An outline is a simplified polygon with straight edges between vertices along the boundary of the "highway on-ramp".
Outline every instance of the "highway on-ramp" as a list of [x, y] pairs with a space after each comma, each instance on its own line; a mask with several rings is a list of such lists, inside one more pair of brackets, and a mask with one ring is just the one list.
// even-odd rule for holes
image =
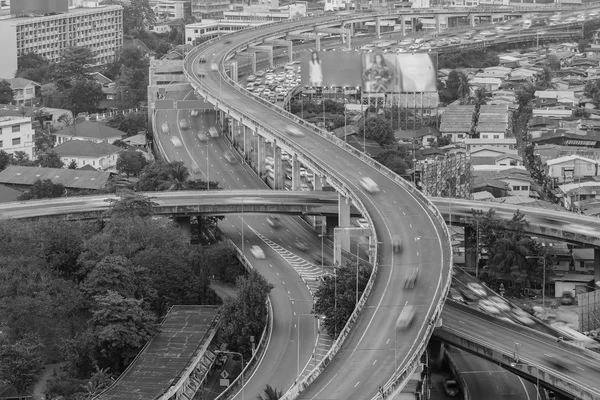
[[[450, 270], [450, 249], [444, 226], [436, 220], [436, 216], [430, 208], [396, 183], [351, 153], [341, 150], [338, 146], [301, 125], [297, 126], [306, 136], [302, 138], [285, 138], [305, 154], [309, 154], [311, 161], [333, 173], [338, 180], [351, 189], [364, 205], [374, 224], [379, 242], [379, 270], [368, 302], [341, 350], [323, 374], [302, 395], [307, 398], [347, 399], [356, 398], [363, 399], [376, 395], [378, 386], [383, 386], [394, 373], [395, 366], [406, 366], [409, 358], [426, 339], [428, 324], [438, 304], [442, 301]], [[206, 58], [208, 65], [221, 62], [235, 45], [257, 36], [257, 30], [248, 30], [228, 37], [232, 44], [224, 45], [223, 41], [210, 43], [192, 51], [185, 60], [186, 71], [196, 83], [206, 87], [211, 95], [225, 102], [233, 109], [241, 111], [249, 118], [259, 121], [262, 126], [276, 133], [293, 121], [250, 97], [242, 94], [221, 77], [220, 72], [204, 69], [205, 76], [201, 79], [196, 73], [200, 57]], [[397, 316], [407, 303], [416, 306], [417, 312], [413, 325], [395, 338]], [[406, 270], [418, 266], [422, 274], [414, 291], [402, 290]], [[369, 176], [381, 187], [381, 194], [371, 195], [361, 189], [359, 179]], [[261, 28], [260, 33], [275, 31], [285, 27], [292, 29], [305, 25], [308, 21], [292, 21]], [[399, 235], [405, 244], [405, 251], [401, 254], [392, 253], [391, 235]], [[328, 18], [314, 19], [317, 23]]]

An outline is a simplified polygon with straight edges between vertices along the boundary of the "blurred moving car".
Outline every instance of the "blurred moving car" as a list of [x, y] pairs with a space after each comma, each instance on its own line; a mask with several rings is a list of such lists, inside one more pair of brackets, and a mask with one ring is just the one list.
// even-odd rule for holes
[[478, 304], [479, 309], [484, 312], [492, 315], [496, 315], [500, 314], [500, 310], [496, 307], [494, 303], [489, 300], [485, 299], [481, 299]]
[[573, 305], [575, 301], [573, 294], [571, 291], [563, 291], [562, 295], [561, 296], [561, 305]]
[[454, 300], [454, 301], [463, 303], [465, 302], [463, 297], [461, 293], [456, 289], [454, 288], [450, 288], [449, 295], [450, 299]]
[[316, 251], [312, 253], [312, 257], [315, 263], [319, 265], [328, 265], [329, 263], [327, 258], [323, 256], [321, 252], [320, 251]]
[[286, 129], [286, 132], [292, 136], [299, 137], [303, 137], [304, 135], [304, 133], [300, 131], [300, 129], [296, 127], [291, 125], [287, 125], [285, 129]]
[[501, 311], [507, 312], [510, 311], [510, 305], [503, 299], [497, 296], [492, 296], [488, 297], [489, 302], [490, 301]]
[[269, 226], [276, 229], [280, 227], [281, 225], [281, 223], [279, 217], [275, 216], [268, 216], [266, 219]]
[[183, 119], [180, 119], [179, 122], [179, 127], [182, 129], [187, 129], [189, 128], [189, 124], [188, 124], [187, 120]]
[[164, 134], [169, 134], [169, 127], [167, 122], [163, 122], [161, 125], [161, 129]]
[[209, 140], [208, 135], [204, 134], [206, 133], [199, 132], [197, 135], [198, 139], [202, 142], [207, 142]]
[[450, 397], [456, 397], [459, 393], [460, 390], [456, 380], [454, 379], [445, 379], [444, 382], [444, 390], [446, 394]]
[[486, 290], [480, 285], [481, 284], [471, 282], [467, 284], [467, 288], [472, 291], [475, 295], [480, 296], [486, 296], [487, 294]]
[[311, 191], [310, 187], [306, 184], [303, 183], [302, 185], [301, 183], [299, 187], [301, 191]]
[[418, 268], [413, 268], [409, 270], [406, 276], [404, 284], [404, 288], [406, 288], [411, 289], [415, 287], [419, 274], [419, 268], [417, 267]]
[[526, 325], [530, 326], [535, 324], [535, 322], [528, 313], [518, 308], [513, 308], [511, 311], [513, 317], [519, 322], [525, 325]]
[[193, 109], [195, 110], [191, 110], [190, 115], [194, 117], [197, 116], [198, 116], [199, 112], [197, 109]]
[[297, 249], [301, 251], [304, 251], [308, 250], [308, 245], [305, 241], [301, 239], [297, 239], [294, 244]]
[[172, 136], [170, 140], [171, 140], [172, 145], [175, 147], [182, 147], [182, 143], [180, 139], [176, 136]]
[[396, 330], [403, 330], [409, 327], [413, 320], [415, 315], [415, 306], [411, 305], [405, 305], [398, 318], [396, 324]]
[[236, 161], [235, 156], [230, 151], [226, 151], [225, 153], [224, 151], [224, 156], [226, 160], [230, 163], [232, 163]]
[[360, 183], [363, 188], [363, 189], [372, 194], [378, 193], [380, 190], [378, 186], [371, 178], [367, 177], [363, 177], [362, 179], [361, 177]]
[[252, 255], [257, 259], [265, 259], [266, 257], [264, 252], [261, 248], [261, 247], [257, 245], [253, 245], [250, 250]]
[[402, 241], [399, 235], [393, 235], [392, 238], [392, 243], [393, 251], [397, 253], [401, 253], [402, 251]]

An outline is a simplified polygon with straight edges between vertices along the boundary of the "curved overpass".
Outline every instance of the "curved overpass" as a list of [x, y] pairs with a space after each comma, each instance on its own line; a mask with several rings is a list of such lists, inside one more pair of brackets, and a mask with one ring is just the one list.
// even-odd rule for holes
[[[378, 241], [379, 262], [353, 316], [340, 337], [349, 337], [343, 344], [338, 340], [317, 371], [329, 365], [320, 376], [316, 373], [299, 385], [299, 390], [314, 381], [304, 396], [315, 396], [331, 398], [368, 398], [376, 395], [378, 386], [385, 386], [395, 373], [394, 345], [395, 320], [388, 315], [398, 315], [406, 303], [414, 304], [418, 310], [413, 327], [404, 333], [397, 349], [396, 361], [403, 378], [407, 377], [407, 369], [415, 364], [424, 349], [440, 310], [449, 284], [451, 257], [447, 228], [434, 206], [393, 174], [356, 151], [340, 148], [341, 143], [286, 113], [238, 88], [221, 74], [223, 63], [234, 51], [255, 41], [284, 34], [310, 23], [320, 24], [353, 17], [326, 16], [309, 20], [292, 21], [244, 31], [227, 37], [232, 43], [225, 44], [222, 40], [204, 43], [188, 54], [183, 69], [197, 92], [224, 112], [267, 139], [275, 142], [289, 153], [294, 154], [318, 174], [326, 175], [340, 193], [362, 211], [373, 227]], [[403, 270], [406, 265], [421, 265], [423, 274], [419, 291], [407, 292], [396, 290], [398, 283], [403, 281]], [[415, 246], [401, 255], [392, 253], [391, 235], [398, 235], [407, 243], [414, 242], [417, 236], [423, 237], [427, 251]], [[365, 176], [370, 176], [384, 192], [378, 196], [372, 196], [362, 190], [358, 181]], [[306, 136], [291, 138], [281, 134], [282, 127], [294, 124]], [[201, 79], [198, 70], [200, 57], [206, 58], [206, 65], [219, 64], [219, 71], [204, 69]], [[353, 321], [355, 326], [351, 334], [349, 327]], [[346, 175], [340, 171], [353, 171]], [[341, 347], [342, 351], [332, 358]]]

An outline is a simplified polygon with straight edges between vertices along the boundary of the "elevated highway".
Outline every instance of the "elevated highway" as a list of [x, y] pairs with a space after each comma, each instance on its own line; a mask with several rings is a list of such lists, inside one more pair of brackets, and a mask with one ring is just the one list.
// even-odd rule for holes
[[[350, 17], [326, 16], [307, 20], [289, 21], [257, 29], [251, 29], [229, 36], [230, 43], [214, 40], [198, 46], [185, 59], [184, 72], [197, 92], [238, 123], [237, 127], [244, 127], [276, 144], [321, 176], [326, 176], [342, 197], [342, 201], [351, 201], [365, 216], [373, 228], [374, 238], [379, 243], [373, 275], [353, 315], [329, 353], [312, 374], [289, 392], [288, 397], [295, 397], [308, 386], [302, 396], [334, 398], [368, 398], [376, 396], [379, 385], [391, 391], [397, 382], [404, 383], [424, 350], [449, 286], [451, 263], [451, 251], [448, 231], [434, 206], [405, 182], [367, 157], [327, 134], [239, 88], [223, 74], [224, 61], [233, 55], [235, 49], [250, 45], [254, 42], [298, 29], [308, 23], [321, 24]], [[394, 318], [389, 318], [390, 313], [397, 315], [407, 303], [415, 305], [418, 311], [411, 329], [403, 334], [403, 340], [396, 349], [388, 344], [396, 331]], [[424, 284], [416, 292], [397, 291], [395, 285], [403, 280], [403, 270], [407, 264], [422, 266]], [[398, 255], [393, 253], [391, 243], [392, 235], [398, 235], [407, 243], [418, 235], [426, 239], [427, 252], [418, 249]], [[385, 195], [371, 196], [360, 187], [360, 177], [370, 176], [379, 186]], [[302, 133], [303, 137], [290, 137], [282, 132], [287, 125], [293, 125]], [[218, 64], [218, 70], [199, 70], [201, 57], [209, 65]]]

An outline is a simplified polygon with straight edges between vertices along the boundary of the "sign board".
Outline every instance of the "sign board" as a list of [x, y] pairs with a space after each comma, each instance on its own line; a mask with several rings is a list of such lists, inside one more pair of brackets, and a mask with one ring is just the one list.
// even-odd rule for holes
[[228, 372], [225, 370], [224, 369], [220, 375], [223, 379], [227, 379], [229, 376]]
[[228, 387], [229, 385], [229, 380], [227, 379], [220, 379], [220, 386], [224, 387]]
[[205, 102], [201, 100], [181, 100], [177, 101], [177, 109], [182, 110], [202, 110], [204, 109], [213, 110], [215, 106], [208, 102]]
[[155, 103], [155, 109], [158, 110], [172, 110], [174, 107], [174, 101], [170, 99], [165, 99], [167, 100], [156, 100]]

